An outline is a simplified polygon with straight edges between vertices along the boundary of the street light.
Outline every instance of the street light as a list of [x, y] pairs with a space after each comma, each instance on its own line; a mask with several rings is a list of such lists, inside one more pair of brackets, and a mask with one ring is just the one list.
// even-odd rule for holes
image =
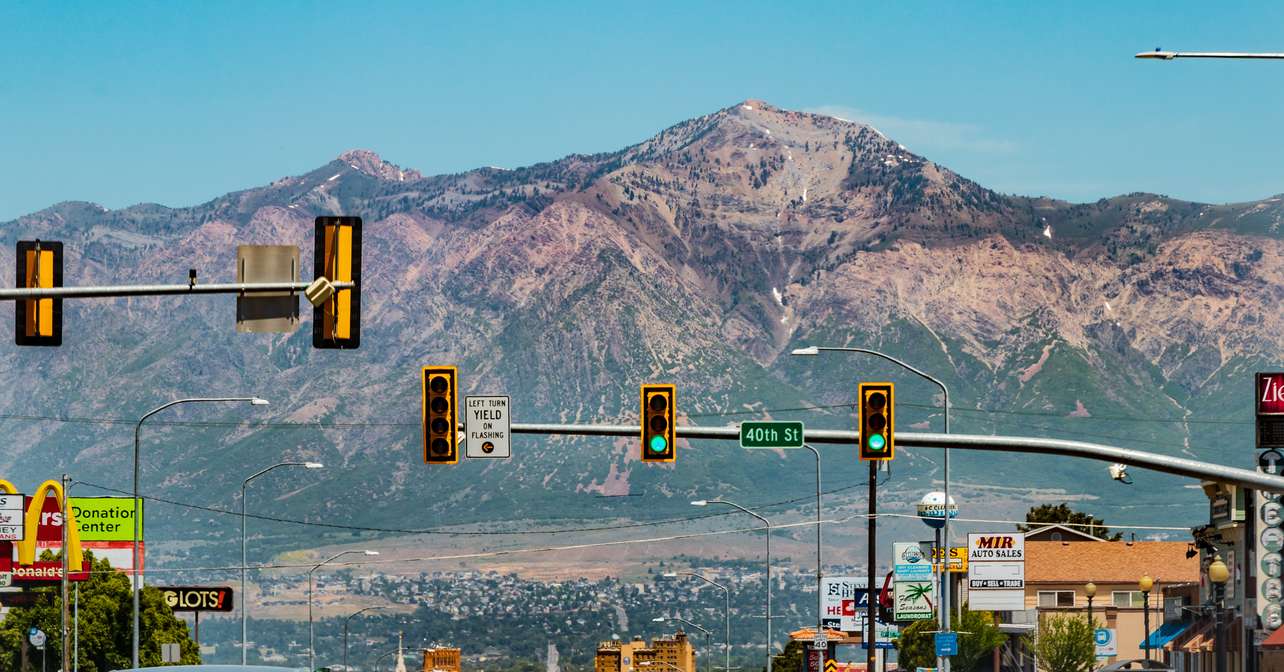
[[1208, 576], [1214, 587], [1214, 602], [1213, 606], [1214, 622], [1214, 640], [1215, 672], [1225, 672], [1226, 668], [1222, 615], [1224, 608], [1224, 595], [1225, 585], [1230, 578], [1230, 570], [1218, 555], [1210, 564], [1208, 568]]
[[139, 506], [140, 442], [140, 435], [143, 422], [151, 416], [173, 406], [186, 403], [227, 402], [247, 402], [255, 406], [266, 406], [270, 402], [257, 397], [210, 397], [206, 398], [188, 398], [171, 401], [144, 414], [136, 424], [133, 461], [133, 513], [132, 576], [132, 667], [139, 668], [140, 609], [139, 594], [141, 587], [141, 578], [139, 562], [140, 526], [141, 512]]
[[1092, 582], [1088, 582], [1084, 587], [1084, 592], [1087, 599], [1087, 618], [1090, 628], [1095, 628], [1092, 611], [1093, 602], [1096, 592], [1096, 585]]
[[345, 618], [343, 630], [343, 664], [344, 672], [350, 672], [348, 665], [348, 646], [349, 624], [352, 618], [364, 612], [382, 610], [389, 608], [382, 606], [373, 606], [361, 609], [351, 614]]
[[[793, 350], [790, 355], [799, 356], [816, 356], [825, 351], [861, 353], [877, 357], [897, 365], [935, 384], [942, 391], [944, 410], [944, 433], [949, 434], [950, 406], [947, 386], [940, 380], [891, 355], [871, 349], [855, 347], [842, 347], [808, 346]], [[946, 447], [943, 451], [943, 488], [946, 511], [942, 532], [946, 549], [951, 548], [949, 514], [950, 450]], [[950, 631], [950, 589], [948, 580], [945, 580], [946, 588], [940, 596], [941, 628], [945, 633]], [[870, 582], [869, 593], [872, 600], [873, 592], [874, 560], [875, 550], [872, 543], [874, 539], [872, 532], [875, 528], [876, 520], [872, 515], [868, 523], [871, 531], [870, 538]], [[938, 657], [940, 672], [950, 672], [951, 659], [947, 657]], [[868, 664], [872, 666], [875, 654], [872, 644], [875, 638], [871, 637], [871, 647], [868, 654]], [[874, 489], [873, 478], [874, 470], [871, 465], [871, 493]], [[872, 634], [875, 625], [871, 621], [869, 627]], [[948, 570], [948, 550], [945, 564]]]
[[1149, 594], [1153, 586], [1154, 580], [1148, 575], [1143, 575], [1138, 582], [1138, 586], [1143, 595], [1143, 626], [1145, 639], [1143, 641], [1144, 656], [1147, 661], [1150, 657], [1150, 635], [1151, 633], [1149, 625]]
[[[816, 575], [817, 601], [817, 638], [823, 634], [823, 602], [822, 585], [823, 581], [822, 550], [822, 532], [821, 528], [822, 514], [821, 463], [819, 452], [809, 444], [804, 443], [803, 447], [812, 452], [815, 457], [816, 471]], [[819, 669], [824, 670], [824, 649], [819, 649]]]
[[[708, 657], [710, 631], [691, 621], [678, 617], [657, 617], [652, 619], [653, 622], [659, 622], [676, 621], [685, 624], [698, 630], [704, 634], [705, 638], [706, 660]], [[697, 670], [691, 672], [699, 672]]]
[[1171, 60], [1178, 58], [1203, 58], [1226, 59], [1268, 59], [1275, 60], [1284, 59], [1284, 53], [1262, 52], [1258, 53], [1236, 52], [1186, 52], [1164, 51], [1157, 49], [1150, 52], [1140, 52], [1134, 55], [1137, 59]]
[[244, 479], [241, 491], [241, 546], [242, 554], [240, 590], [241, 598], [242, 631], [241, 635], [241, 666], [247, 665], [248, 645], [247, 625], [248, 621], [248, 594], [246, 590], [247, 559], [246, 526], [246, 489], [250, 481], [269, 472], [278, 468], [299, 466], [309, 469], [319, 469], [324, 467], [321, 463], [313, 462], [282, 462], [262, 470]]
[[771, 576], [770, 541], [772, 527], [770, 521], [761, 515], [735, 503], [722, 499], [713, 500], [695, 500], [690, 503], [694, 506], [702, 507], [712, 504], [720, 504], [730, 506], [756, 518], [764, 523], [766, 531], [765, 537], [766, 591], [766, 612], [765, 616], [766, 626], [766, 672], [773, 672], [771, 595], [772, 591]]
[[378, 556], [380, 552], [371, 550], [347, 550], [336, 554], [312, 567], [308, 573], [308, 609], [309, 625], [308, 670], [315, 670], [314, 661], [314, 632], [313, 609], [313, 572], [322, 566], [338, 558], [352, 554], [362, 554], [366, 556]]
[[[724, 593], [724, 622], [725, 630], [724, 651], [725, 659], [724, 668], [729, 670], [731, 633], [729, 616], [730, 612], [729, 591], [728, 587], [695, 572], [686, 571], [681, 573], [682, 575], [691, 576], [699, 579], [710, 585], [718, 588]], [[676, 578], [679, 574], [675, 572], [666, 572], [662, 576], [666, 578]]]

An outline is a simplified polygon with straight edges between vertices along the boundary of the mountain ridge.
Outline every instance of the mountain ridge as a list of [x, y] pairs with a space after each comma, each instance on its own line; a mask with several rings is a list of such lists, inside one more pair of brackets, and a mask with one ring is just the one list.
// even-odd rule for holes
[[[940, 426], [937, 391], [893, 369], [860, 360], [805, 360], [784, 356], [799, 344], [860, 345], [884, 349], [944, 378], [953, 391], [954, 431], [1090, 436], [1153, 450], [1240, 462], [1248, 458], [1199, 441], [1200, 418], [1249, 420], [1238, 391], [1253, 368], [1277, 362], [1284, 348], [1274, 307], [1284, 290], [1280, 199], [1216, 206], [1135, 193], [1083, 204], [999, 194], [911, 152], [868, 126], [748, 101], [675, 125], [616, 153], [579, 154], [512, 170], [484, 168], [428, 177], [354, 149], [313, 170], [181, 208], [142, 204], [116, 211], [69, 201], [1, 225], [7, 242], [33, 237], [65, 241], [65, 284], [181, 281], [193, 266], [203, 280], [230, 274], [237, 244], [298, 244], [308, 277], [313, 216], [357, 213], [365, 219], [361, 350], [340, 353], [311, 350], [308, 325], [291, 335], [234, 335], [231, 308], [200, 311], [175, 298], [67, 302], [63, 348], [0, 352], [0, 365], [49, 384], [0, 391], [0, 405], [11, 416], [123, 417], [179, 395], [254, 392], [273, 399], [271, 427], [157, 426], [166, 464], [184, 464], [184, 475], [147, 465], [144, 479], [169, 497], [208, 503], [214, 491], [233, 488], [244, 457], [317, 459], [336, 468], [280, 500], [282, 510], [350, 522], [388, 526], [407, 505], [447, 522], [470, 523], [514, 511], [533, 518], [569, 511], [643, 518], [719, 487], [728, 492], [794, 491], [808, 480], [780, 454], [741, 459], [709, 444], [684, 445], [679, 467], [641, 466], [631, 441], [518, 438], [515, 461], [432, 469], [419, 463], [417, 370], [428, 362], [460, 365], [462, 393], [510, 392], [518, 421], [633, 421], [637, 382], [676, 380], [682, 421], [720, 424], [760, 416], [805, 418], [811, 427], [848, 427], [847, 412], [780, 410], [850, 405], [856, 377], [899, 380], [907, 426]], [[37, 478], [36, 454], [68, 471], [91, 470], [107, 482], [124, 483], [113, 425], [13, 419], [17, 451], [0, 460], [0, 473]], [[1066, 478], [1013, 456], [995, 455], [959, 476], [1062, 488], [1111, 506], [1122, 500], [1105, 477]], [[935, 477], [933, 451], [908, 451], [894, 496], [913, 502]], [[830, 457], [835, 481], [862, 479], [858, 465]], [[1110, 428], [1099, 417], [1177, 418]], [[1252, 441], [1248, 423], [1224, 430], [1236, 443]], [[646, 497], [599, 502], [593, 494], [640, 493]], [[1161, 501], [1149, 491], [1126, 498], [1132, 504]], [[1180, 492], [1174, 499], [1197, 508], [1199, 496]], [[13, 274], [12, 258], [0, 258], [0, 273]], [[173, 511], [189, 527], [197, 513]], [[185, 409], [177, 420], [209, 414]], [[1172, 522], [1158, 507], [1151, 519]]]

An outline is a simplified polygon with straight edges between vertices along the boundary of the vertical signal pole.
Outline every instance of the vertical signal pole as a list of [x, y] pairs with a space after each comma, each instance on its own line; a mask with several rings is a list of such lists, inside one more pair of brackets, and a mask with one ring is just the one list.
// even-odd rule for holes
[[875, 620], [877, 599], [875, 594], [876, 578], [876, 525], [877, 503], [877, 477], [878, 461], [869, 460], [869, 476], [868, 538], [867, 617], [866, 640], [868, 645], [867, 652], [866, 668], [867, 672], [874, 672], [876, 663], [876, 631]]
[[[69, 638], [69, 573], [70, 565], [69, 560], [68, 529], [70, 524], [67, 512], [69, 508], [69, 497], [68, 492], [70, 481], [68, 474], [62, 475], [61, 499], [62, 522], [61, 539], [62, 573], [60, 590], [61, 592], [61, 630], [60, 634], [61, 654], [61, 670], [65, 672], [70, 669], [68, 664]], [[35, 534], [34, 530], [28, 533]]]

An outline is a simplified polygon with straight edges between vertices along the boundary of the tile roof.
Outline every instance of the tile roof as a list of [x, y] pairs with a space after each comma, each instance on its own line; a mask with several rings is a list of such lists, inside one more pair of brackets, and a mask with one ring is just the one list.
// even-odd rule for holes
[[1199, 557], [1186, 558], [1188, 542], [1110, 542], [1096, 543], [1027, 541], [1026, 546], [1026, 582], [1031, 583], [1080, 583], [1092, 581], [1098, 584], [1111, 583], [1134, 583], [1143, 575], [1148, 574], [1159, 584], [1198, 582], [1200, 578]]

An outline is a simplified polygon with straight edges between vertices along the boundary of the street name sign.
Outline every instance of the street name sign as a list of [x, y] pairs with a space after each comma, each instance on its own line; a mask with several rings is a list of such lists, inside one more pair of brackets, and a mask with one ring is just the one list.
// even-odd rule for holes
[[743, 449], [786, 449], [801, 448], [803, 444], [804, 423], [799, 421], [751, 421], [740, 423], [740, 444]]
[[465, 397], [464, 402], [466, 442], [466, 457], [471, 458], [495, 458], [506, 459], [511, 457], [511, 427], [510, 397], [505, 395], [494, 396], [473, 396]]

